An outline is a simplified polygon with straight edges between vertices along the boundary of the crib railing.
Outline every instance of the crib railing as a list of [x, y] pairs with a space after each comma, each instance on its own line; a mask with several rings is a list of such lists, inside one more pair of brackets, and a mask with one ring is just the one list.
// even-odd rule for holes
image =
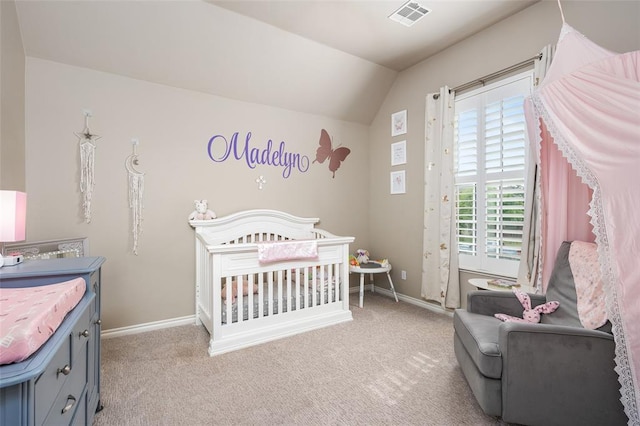
[[[348, 244], [319, 244], [319, 251], [324, 252], [319, 261], [283, 262], [265, 265], [256, 262], [257, 245], [243, 242], [279, 241], [289, 239], [276, 234], [256, 233], [237, 238], [227, 243], [214, 246], [208, 245], [200, 239], [196, 238], [196, 261], [201, 266], [196, 273], [196, 322], [203, 322], [210, 332], [215, 333], [216, 325], [221, 326], [246, 323], [267, 317], [287, 314], [324, 305], [341, 304], [348, 310], [348, 266], [345, 262], [344, 250], [348, 250]], [[316, 228], [314, 234], [320, 242], [332, 235]], [[200, 319], [202, 311], [207, 320]], [[229, 274], [234, 269], [237, 273]]]
[[286, 270], [281, 269], [255, 274], [228, 276], [222, 278], [221, 298], [222, 296], [221, 323], [223, 324], [255, 320], [266, 316], [275, 315], [302, 309], [309, 309], [316, 306], [341, 301], [339, 265], [335, 263], [319, 266], [298, 267]]

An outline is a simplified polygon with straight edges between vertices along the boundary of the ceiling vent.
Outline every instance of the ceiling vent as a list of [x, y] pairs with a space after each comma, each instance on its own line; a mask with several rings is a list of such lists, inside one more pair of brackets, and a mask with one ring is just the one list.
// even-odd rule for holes
[[414, 1], [409, 0], [398, 9], [394, 13], [389, 16], [389, 19], [400, 23], [408, 27], [412, 26], [414, 24], [430, 12], [430, 10], [418, 3]]

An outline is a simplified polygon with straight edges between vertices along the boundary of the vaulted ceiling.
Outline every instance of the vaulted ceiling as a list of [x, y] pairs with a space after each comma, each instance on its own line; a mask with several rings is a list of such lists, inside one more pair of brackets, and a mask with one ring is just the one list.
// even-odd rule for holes
[[533, 4], [538, 0], [511, 0], [421, 1], [431, 12], [410, 28], [388, 20], [387, 16], [403, 4], [403, 0], [367, 1], [222, 1], [178, 0], [174, 1], [50, 0], [15, 0], [26, 55], [67, 64], [244, 101], [268, 105], [366, 124], [372, 121], [399, 71], [411, 66], [457, 42]]
[[211, 3], [345, 52], [397, 71], [401, 71], [521, 10], [530, 6], [540, 0], [418, 0], [414, 2], [428, 9], [429, 13], [409, 28], [387, 18], [391, 14], [404, 4], [406, 0], [327, 1], [322, 0], [289, 1], [207, 0]]

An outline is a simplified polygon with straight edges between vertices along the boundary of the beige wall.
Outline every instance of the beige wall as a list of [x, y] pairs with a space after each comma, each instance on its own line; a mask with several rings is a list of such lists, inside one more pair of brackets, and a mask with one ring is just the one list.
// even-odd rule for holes
[[25, 58], [14, 1], [1, 1], [0, 6], [0, 189], [25, 190], [25, 101], [24, 97], [25, 83], [24, 79], [25, 69]]
[[[26, 188], [29, 195], [28, 240], [89, 236], [92, 254], [108, 257], [104, 269], [104, 329], [111, 329], [194, 314], [194, 277], [193, 232], [186, 220], [195, 198], [208, 198], [212, 209], [221, 215], [247, 208], [278, 208], [298, 215], [321, 217], [321, 227], [335, 233], [357, 237], [351, 248], [368, 248], [374, 258], [389, 257], [394, 265], [393, 278], [399, 292], [419, 299], [422, 267], [424, 101], [426, 94], [445, 84], [455, 86], [533, 56], [546, 44], [556, 42], [561, 23], [555, 2], [544, 1], [401, 73], [370, 127], [320, 116], [232, 100], [28, 57], [26, 71]], [[213, 163], [207, 158], [206, 145], [211, 135], [253, 132], [253, 145], [263, 147], [266, 140], [286, 141], [288, 150], [303, 153], [313, 160], [322, 127], [334, 137], [334, 144], [348, 147], [353, 151], [332, 180], [327, 164], [312, 164], [308, 171], [283, 180], [280, 169], [264, 166], [252, 170], [240, 162]], [[566, 17], [574, 27], [611, 50], [624, 51], [639, 48], [639, 2], [601, 2], [563, 2]], [[72, 134], [83, 129], [82, 109], [92, 110], [91, 130], [103, 137], [97, 142], [96, 165], [96, 186], [93, 198], [93, 219], [90, 225], [82, 222], [78, 164], [78, 139]], [[130, 225], [124, 160], [131, 152], [131, 138], [139, 138], [140, 169], [146, 173], [144, 222], [138, 257], [130, 252]], [[404, 139], [408, 140], [407, 195], [389, 195], [390, 143]], [[390, 137], [390, 113], [408, 109], [409, 133], [402, 137]], [[262, 174], [268, 180], [264, 190], [258, 191], [255, 179]], [[4, 162], [24, 164], [18, 152]], [[407, 270], [407, 281], [400, 280], [400, 270]], [[5, 7], [2, 1], [3, 35]]]
[[[368, 176], [368, 126], [270, 107], [241, 102], [28, 57], [27, 62], [27, 188], [30, 200], [27, 223], [30, 240], [89, 236], [91, 254], [105, 256], [103, 294], [104, 330], [190, 315], [194, 313], [194, 233], [187, 221], [195, 199], [207, 198], [212, 210], [221, 215], [252, 208], [280, 209], [299, 216], [320, 217], [320, 227], [336, 234], [356, 236], [356, 245], [368, 246], [368, 188], [364, 177]], [[310, 164], [307, 173], [294, 172], [288, 179], [282, 178], [282, 168], [259, 166], [252, 170], [244, 162], [232, 160], [215, 164], [208, 158], [207, 145], [212, 135], [221, 134], [228, 138], [237, 130], [243, 142], [247, 132], [252, 132], [251, 147], [264, 147], [267, 140], [285, 141], [287, 151], [301, 153], [313, 161], [323, 127], [333, 138], [333, 144], [351, 148], [351, 153], [332, 179], [327, 162]], [[92, 222], [88, 225], [82, 221], [79, 181], [78, 139], [73, 134], [83, 130], [83, 109], [91, 110], [90, 130], [102, 137], [96, 142], [95, 179]], [[131, 138], [139, 138], [139, 169], [145, 173], [144, 220], [138, 256], [131, 254], [130, 215], [127, 203], [128, 189], [124, 161], [132, 151]], [[268, 183], [260, 191], [255, 181], [262, 174]]]
[[[537, 54], [544, 45], [557, 42], [562, 21], [555, 1], [543, 1], [430, 58], [400, 74], [371, 126], [370, 155], [370, 251], [390, 257], [394, 268], [392, 275], [398, 292], [420, 299], [422, 266], [422, 256], [424, 149], [424, 128], [425, 98], [428, 93], [437, 91], [443, 85], [454, 87], [527, 59]], [[640, 2], [612, 1], [598, 2], [584, 1], [580, 2], [562, 1], [564, 13], [568, 23], [591, 39], [609, 49], [621, 52], [640, 49]], [[390, 137], [390, 114], [404, 109], [408, 110], [408, 134], [397, 137]], [[407, 195], [389, 195], [389, 171], [407, 169]], [[408, 161], [406, 166], [390, 166], [390, 143], [407, 139]], [[468, 290], [468, 274], [462, 274], [461, 279], [463, 298]], [[400, 270], [407, 270], [407, 281], [400, 280]], [[433, 271], [428, 271], [430, 279], [436, 279]]]

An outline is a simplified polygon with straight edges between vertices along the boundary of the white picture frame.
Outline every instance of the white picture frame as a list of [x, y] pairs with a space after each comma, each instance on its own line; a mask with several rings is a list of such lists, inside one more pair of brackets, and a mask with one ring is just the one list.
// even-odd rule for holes
[[402, 110], [391, 115], [391, 136], [397, 136], [402, 135], [407, 133], [407, 110]]
[[405, 177], [405, 169], [400, 171], [396, 171], [390, 172], [390, 194], [403, 194], [406, 192]]
[[391, 144], [391, 166], [406, 164], [407, 160], [406, 153], [406, 140], [404, 140]]

